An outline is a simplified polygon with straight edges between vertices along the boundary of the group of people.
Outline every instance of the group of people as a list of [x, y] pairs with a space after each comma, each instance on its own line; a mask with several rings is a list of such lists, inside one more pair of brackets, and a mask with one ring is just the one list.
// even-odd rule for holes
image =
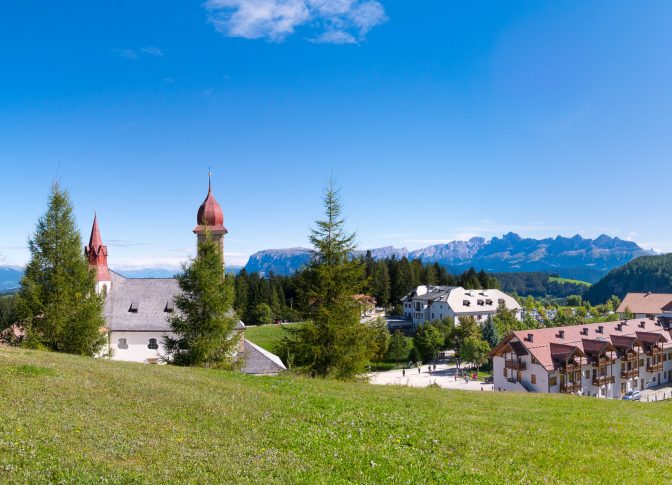
[[[422, 366], [421, 366], [420, 362], [414, 364], [412, 361], [409, 361], [408, 368], [409, 370], [414, 367], [417, 367], [418, 374], [421, 374], [422, 370]], [[436, 364], [431, 364], [427, 366], [428, 373], [431, 375], [431, 373], [436, 371]], [[402, 376], [405, 377], [406, 373], [406, 368], [402, 369]]]

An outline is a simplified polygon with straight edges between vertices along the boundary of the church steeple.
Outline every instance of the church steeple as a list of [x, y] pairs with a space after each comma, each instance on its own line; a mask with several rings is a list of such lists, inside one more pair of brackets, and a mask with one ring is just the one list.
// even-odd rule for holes
[[199, 242], [204, 239], [206, 228], [214, 240], [218, 242], [223, 255], [224, 247], [224, 236], [229, 232], [224, 225], [224, 217], [222, 208], [216, 200], [212, 192], [211, 173], [208, 173], [209, 177], [208, 192], [206, 198], [199, 208], [197, 215], [197, 225], [193, 231], [197, 236]]
[[94, 214], [94, 219], [89, 243], [85, 248], [85, 254], [88, 259], [90, 267], [96, 269], [96, 289], [99, 293], [105, 286], [109, 291], [109, 286], [111, 282], [111, 277], [108, 266], [107, 259], [108, 254], [107, 247], [103, 244], [97, 220], [97, 214]]

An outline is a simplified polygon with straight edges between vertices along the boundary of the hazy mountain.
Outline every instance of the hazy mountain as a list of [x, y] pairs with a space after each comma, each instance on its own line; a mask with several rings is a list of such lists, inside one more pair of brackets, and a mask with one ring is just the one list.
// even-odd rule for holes
[[[20, 281], [24, 272], [23, 268], [14, 266], [0, 266], [0, 293], [12, 292], [18, 289], [20, 285]], [[116, 272], [128, 278], [172, 278], [177, 272], [177, 270], [168, 268], [140, 268], [142, 269], [122, 270], [116, 270]], [[243, 268], [240, 266], [228, 266], [225, 271], [230, 274], [236, 274]]]
[[629, 292], [645, 292], [672, 293], [672, 254], [640, 257], [608, 273], [605, 277], [595, 284], [584, 294], [584, 298], [595, 304], [602, 303], [612, 295], [616, 295], [622, 298]]
[[[538, 272], [557, 273], [564, 277], [580, 279], [591, 282], [597, 281], [609, 271], [630, 261], [636, 257], [653, 253], [644, 250], [635, 243], [603, 235], [595, 239], [588, 239], [577, 235], [570, 238], [560, 236], [544, 239], [522, 238], [514, 232], [488, 240], [474, 237], [467, 241], [455, 241], [412, 251], [389, 247], [371, 250], [374, 258], [379, 259], [395, 256], [399, 258], [405, 256], [425, 262], [437, 262], [457, 274], [471, 267], [492, 272]], [[310, 250], [303, 248], [261, 251], [251, 256], [245, 268], [249, 272], [292, 274], [310, 260]]]
[[11, 266], [0, 266], [0, 293], [11, 292], [19, 288], [21, 279], [23, 275], [23, 269], [19, 267]]

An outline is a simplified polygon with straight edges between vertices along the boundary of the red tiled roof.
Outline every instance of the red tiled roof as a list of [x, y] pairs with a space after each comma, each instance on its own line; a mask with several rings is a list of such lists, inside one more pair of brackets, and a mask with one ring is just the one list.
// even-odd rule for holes
[[625, 313], [626, 309], [635, 314], [657, 315], [663, 313], [667, 307], [672, 308], [672, 294], [666, 293], [628, 293], [619, 306], [617, 310], [618, 313]]

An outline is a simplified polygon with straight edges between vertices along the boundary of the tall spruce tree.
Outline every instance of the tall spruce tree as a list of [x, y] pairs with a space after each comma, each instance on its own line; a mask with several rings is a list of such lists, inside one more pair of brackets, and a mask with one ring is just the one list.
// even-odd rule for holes
[[330, 180], [324, 199], [325, 218], [316, 222], [316, 228], [311, 231], [310, 240], [313, 246], [313, 257], [302, 276], [300, 295], [303, 308], [310, 320], [308, 324], [296, 329], [291, 329], [281, 345], [280, 354], [295, 366], [315, 376], [351, 379], [363, 372], [366, 364], [376, 353], [375, 330], [370, 326], [360, 323], [360, 306], [352, 297], [361, 291], [365, 283], [364, 263], [359, 259], [349, 257], [355, 248], [355, 235], [346, 231], [342, 211], [342, 203], [334, 182]]
[[198, 256], [188, 265], [184, 265], [177, 279], [182, 292], [175, 297], [176, 312], [169, 318], [169, 324], [175, 337], [165, 336], [164, 341], [168, 361], [177, 365], [230, 368], [236, 364], [236, 351], [240, 337], [239, 333], [234, 331], [238, 319], [232, 309], [234, 297], [233, 277], [225, 276], [223, 256], [219, 246], [206, 231], [206, 237], [198, 245]]
[[84, 256], [82, 240], [73, 215], [73, 208], [67, 192], [56, 181], [52, 186], [46, 213], [38, 221], [34, 235], [29, 241], [31, 258], [24, 275], [16, 302], [20, 325], [25, 329], [27, 346], [75, 354], [92, 356], [98, 353], [106, 340], [100, 329], [104, 327], [103, 308], [103, 297], [95, 293], [95, 275]]

